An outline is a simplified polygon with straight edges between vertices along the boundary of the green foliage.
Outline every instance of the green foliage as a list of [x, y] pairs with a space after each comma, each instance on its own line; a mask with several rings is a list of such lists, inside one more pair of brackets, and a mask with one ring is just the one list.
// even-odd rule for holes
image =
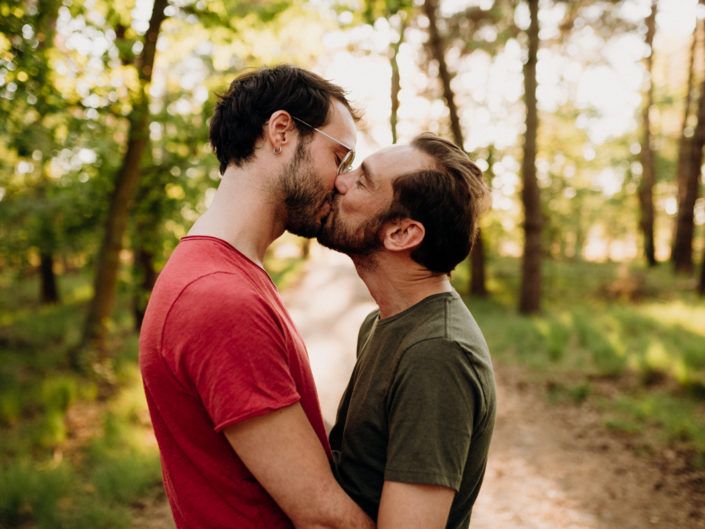
[[74, 509], [66, 514], [64, 527], [74, 529], [126, 529], [130, 527], [130, 510], [126, 507], [107, 505], [101, 502], [96, 502], [93, 497], [78, 499]]
[[[546, 299], [543, 314], [527, 318], [514, 312], [511, 293], [515, 287], [520, 263], [512, 259], [494, 259], [490, 264], [490, 299], [469, 298], [468, 305], [484, 332], [494, 358], [500, 361], [527, 366], [527, 375], [545, 385], [548, 398], [553, 401], [578, 403], [588, 400], [601, 406], [606, 426], [625, 432], [644, 432], [653, 427], [664, 433], [661, 441], [685, 447], [694, 451], [696, 459], [705, 455], [705, 428], [703, 398], [705, 383], [705, 301], [696, 297], [687, 278], [675, 282], [667, 270], [603, 263], [547, 261], [544, 265]], [[454, 281], [457, 286], [467, 284], [467, 269], [465, 263], [455, 272]], [[625, 285], [637, 289], [624, 297], [614, 293]], [[615, 391], [620, 395], [617, 408], [612, 396]]]
[[615, 400], [601, 403], [606, 412], [606, 424], [611, 427], [629, 432], [643, 432], [647, 430], [658, 436], [662, 442], [678, 445], [684, 445], [695, 451], [696, 457], [705, 463], [705, 422], [693, 418], [702, 415], [701, 399], [687, 399], [659, 388], [646, 391], [640, 389], [630, 395], [626, 394], [621, 395]]
[[[137, 363], [137, 336], [130, 334], [116, 350], [114, 365], [109, 366], [115, 386], [110, 390], [102, 386], [100, 395], [111, 395], [109, 408], [97, 401], [99, 380], [72, 372], [66, 365], [67, 340], [73, 340], [76, 336], [65, 331], [74, 326], [87, 300], [87, 276], [66, 277], [64, 301], [50, 306], [40, 306], [33, 295], [36, 285], [36, 277], [0, 289], [0, 485], [0, 527], [30, 526], [40, 529], [117, 528], [130, 526], [131, 505], [146, 498], [155, 497], [162, 492], [160, 467], [156, 446], [144, 444], [145, 432], [150, 428]], [[68, 414], [77, 404], [80, 408], [95, 409], [97, 419], [83, 411], [73, 411], [71, 419]], [[76, 420], [87, 433], [81, 433], [77, 444]], [[131, 327], [123, 322], [116, 330], [119, 334]], [[119, 305], [124, 313], [126, 299], [122, 297]]]
[[19, 460], [6, 465], [0, 465], [0, 525], [10, 527], [19, 527], [30, 520], [35, 522], [37, 527], [46, 529], [62, 527], [58, 505], [67, 488], [74, 484], [75, 477], [70, 469], [66, 465], [62, 465], [55, 468], [37, 468], [36, 464], [26, 460]]
[[281, 290], [291, 285], [294, 280], [300, 275], [301, 269], [305, 261], [303, 254], [304, 239], [287, 233], [274, 243], [265, 254], [264, 267], [277, 287]]
[[140, 498], [144, 497], [145, 493], [152, 492], [156, 482], [160, 484], [160, 467], [158, 457], [144, 457], [129, 454], [119, 458], [104, 460], [95, 468], [93, 475], [93, 482], [97, 495], [105, 502], [117, 505], [130, 505]]

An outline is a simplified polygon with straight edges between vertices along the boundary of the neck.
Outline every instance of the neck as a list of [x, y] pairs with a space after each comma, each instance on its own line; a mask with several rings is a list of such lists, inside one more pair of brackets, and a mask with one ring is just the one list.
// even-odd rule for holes
[[352, 257], [358, 274], [366, 285], [371, 295], [379, 307], [381, 320], [395, 315], [413, 306], [431, 295], [452, 291], [452, 287], [446, 274], [437, 274], [430, 271], [415, 262], [407, 255], [390, 254], [383, 251], [370, 256], [363, 257], [357, 256]]
[[242, 169], [231, 165], [227, 168], [211, 204], [203, 215], [193, 225], [188, 235], [205, 235], [219, 238], [229, 243], [254, 262], [262, 266], [265, 252], [272, 242], [284, 232], [284, 215], [276, 195], [276, 187], [272, 183], [270, 178], [251, 169]]

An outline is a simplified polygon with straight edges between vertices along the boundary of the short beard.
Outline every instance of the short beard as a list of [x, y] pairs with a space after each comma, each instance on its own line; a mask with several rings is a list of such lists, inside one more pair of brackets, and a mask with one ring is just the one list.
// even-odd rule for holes
[[319, 231], [317, 240], [320, 244], [331, 249], [345, 254], [353, 258], [361, 258], [370, 256], [382, 247], [381, 234], [382, 225], [389, 219], [387, 212], [378, 215], [354, 229], [349, 226], [345, 226], [338, 222], [337, 211], [334, 203], [333, 208], [328, 218]]
[[319, 208], [326, 200], [330, 201], [332, 193], [326, 194], [325, 190], [321, 184], [320, 180], [311, 167], [311, 159], [307, 141], [300, 139], [292, 162], [282, 170], [278, 180], [283, 195], [286, 218], [285, 229], [296, 235], [309, 238], [316, 236], [321, 228], [321, 222], [316, 219]]

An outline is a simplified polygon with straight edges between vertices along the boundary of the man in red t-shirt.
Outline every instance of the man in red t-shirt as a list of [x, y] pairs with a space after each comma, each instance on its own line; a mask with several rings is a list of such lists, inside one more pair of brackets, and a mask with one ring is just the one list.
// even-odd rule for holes
[[327, 527], [370, 528], [375, 525], [336, 483], [330, 468], [331, 456], [305, 347], [261, 262], [268, 247], [285, 229], [303, 236], [315, 236], [330, 210], [335, 178], [350, 168], [356, 143], [355, 114], [340, 88], [310, 72], [288, 65], [248, 72], [238, 77], [219, 101], [210, 123], [210, 140], [220, 163], [222, 179], [211, 205], [177, 247], [159, 277], [148, 304], [140, 336], [140, 364], [150, 413], [161, 455], [164, 484], [178, 529]]

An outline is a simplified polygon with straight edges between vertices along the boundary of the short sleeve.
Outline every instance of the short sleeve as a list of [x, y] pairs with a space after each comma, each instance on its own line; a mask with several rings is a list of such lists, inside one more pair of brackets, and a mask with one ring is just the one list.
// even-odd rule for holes
[[248, 418], [268, 413], [299, 401], [300, 397], [289, 367], [288, 351], [291, 346], [291, 341], [275, 310], [255, 291], [245, 288], [234, 290], [224, 290], [222, 281], [217, 281], [217, 277], [202, 278], [181, 296], [174, 314], [170, 314], [166, 334], [173, 342], [162, 345], [174, 351], [179, 375], [190, 383], [201, 400], [217, 431]]
[[455, 343], [440, 339], [420, 342], [402, 354], [388, 396], [389, 438], [384, 480], [444, 486], [459, 490], [469, 451], [473, 429], [473, 419], [476, 401], [476, 378], [469, 356]]

